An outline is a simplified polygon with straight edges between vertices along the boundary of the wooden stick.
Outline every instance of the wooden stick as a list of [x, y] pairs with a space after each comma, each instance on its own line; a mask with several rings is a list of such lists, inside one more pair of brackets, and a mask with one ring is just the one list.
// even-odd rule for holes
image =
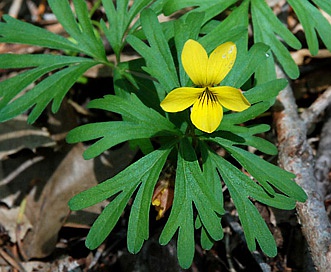
[[[302, 226], [302, 230], [310, 249], [313, 260], [317, 270], [321, 272], [331, 271], [331, 227], [324, 205], [323, 200], [316, 185], [316, 179], [314, 175], [314, 159], [312, 150], [307, 141], [307, 127], [304, 121], [300, 118], [291, 87], [287, 86], [278, 96], [278, 101], [282, 106], [282, 110], [274, 114], [274, 120], [276, 125], [279, 150], [279, 162], [285, 169], [297, 175], [295, 182], [304, 189], [308, 196], [308, 200], [304, 203], [297, 203], [296, 209]], [[279, 68], [277, 72], [278, 76], [284, 78], [285, 74]]]

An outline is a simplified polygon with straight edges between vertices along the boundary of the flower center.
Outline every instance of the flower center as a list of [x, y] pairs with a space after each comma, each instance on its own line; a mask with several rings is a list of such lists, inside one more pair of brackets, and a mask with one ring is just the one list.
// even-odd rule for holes
[[201, 103], [205, 104], [206, 102], [207, 106], [210, 101], [212, 104], [218, 102], [218, 100], [216, 96], [216, 95], [212, 94], [214, 93], [207, 88], [209, 87], [206, 87], [204, 91], [199, 95], [198, 99], [199, 99]]

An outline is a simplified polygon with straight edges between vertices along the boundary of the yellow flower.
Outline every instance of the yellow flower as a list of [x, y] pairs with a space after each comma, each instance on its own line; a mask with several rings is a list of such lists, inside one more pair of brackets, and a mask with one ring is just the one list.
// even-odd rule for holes
[[169, 112], [177, 112], [182, 111], [193, 105], [191, 112], [191, 120], [195, 127], [207, 133], [211, 133], [217, 129], [220, 124], [223, 117], [223, 110], [222, 106], [230, 110], [237, 111], [242, 111], [248, 108], [250, 104], [246, 98], [242, 94], [240, 90], [236, 88], [227, 86], [217, 86], [226, 76], [233, 67], [236, 57], [237, 50], [235, 44], [231, 42], [227, 42], [217, 47], [208, 58], [207, 53], [199, 42], [192, 40], [188, 40], [184, 46], [181, 57], [183, 66], [186, 72], [193, 82], [198, 87], [183, 87], [177, 88], [170, 92], [161, 103], [162, 110]]
[[171, 182], [166, 180], [162, 180], [157, 183], [152, 199], [152, 205], [156, 207], [155, 208], [158, 213], [156, 220], [158, 220], [162, 218], [167, 210], [170, 208], [173, 202], [174, 194], [173, 186], [171, 186]]

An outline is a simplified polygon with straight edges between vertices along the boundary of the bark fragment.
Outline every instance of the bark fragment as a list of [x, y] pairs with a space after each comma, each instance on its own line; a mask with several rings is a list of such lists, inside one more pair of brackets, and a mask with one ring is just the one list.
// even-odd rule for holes
[[[317, 181], [314, 174], [314, 167], [315, 159], [313, 155], [312, 149], [309, 145], [307, 139], [307, 125], [303, 119], [299, 116], [297, 107], [291, 87], [287, 86], [278, 96], [278, 102], [281, 107], [281, 111], [276, 112], [274, 116], [277, 132], [279, 152], [279, 162], [286, 170], [292, 172], [297, 175], [295, 181], [304, 189], [308, 196], [308, 200], [304, 203], [297, 203], [296, 207], [300, 221], [302, 225], [302, 230], [309, 246], [314, 263], [316, 267], [317, 271], [331, 271], [331, 227], [324, 205], [323, 199], [318, 190], [317, 185]], [[279, 77], [286, 77], [282, 71], [278, 71]]]

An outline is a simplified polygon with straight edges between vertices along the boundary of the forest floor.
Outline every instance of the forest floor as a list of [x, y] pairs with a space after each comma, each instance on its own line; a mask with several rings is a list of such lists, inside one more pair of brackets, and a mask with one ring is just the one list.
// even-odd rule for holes
[[[84, 144], [70, 145], [65, 142], [66, 132], [81, 124], [113, 118], [101, 112], [88, 110], [85, 105], [91, 100], [113, 92], [111, 74], [101, 68], [89, 70], [85, 75], [85, 82], [75, 84], [66, 97], [58, 113], [53, 115], [50, 109], [46, 110], [34, 125], [27, 125], [25, 114], [0, 125], [0, 271], [168, 271], [182, 271], [177, 262], [175, 240], [164, 246], [158, 245], [158, 238], [166, 219], [155, 220], [157, 212], [151, 207], [150, 216], [150, 238], [145, 244], [139, 254], [133, 255], [126, 250], [126, 234], [129, 205], [110, 236], [98, 249], [91, 251], [85, 247], [84, 242], [90, 227], [107, 203], [106, 201], [81, 212], [70, 212], [67, 203], [72, 196], [85, 189], [93, 186], [119, 172], [140, 156], [139, 151], [130, 149], [129, 144], [122, 144], [95, 159], [86, 161], [82, 157]], [[216, 243], [210, 251], [203, 250], [198, 242], [192, 267], [186, 271], [314, 271], [313, 265], [305, 237], [301, 230], [301, 225], [298, 221], [297, 210], [283, 211], [255, 203], [273, 234], [278, 248], [278, 256], [269, 259], [259, 251], [253, 252], [248, 251], [235, 208], [229, 196], [224, 191], [227, 214], [223, 218], [225, 238]], [[313, 154], [309, 162], [313, 168], [318, 191], [321, 196], [328, 217], [331, 210], [331, 189], [329, 181], [329, 171], [331, 164], [331, 52], [321, 48], [317, 56], [312, 57], [306, 48], [291, 53], [299, 67], [301, 74], [299, 78], [291, 82], [288, 90], [295, 98], [288, 103], [296, 104], [302, 119], [309, 121], [305, 131], [298, 132], [305, 134], [305, 141]], [[0, 1], [0, 15], [8, 13], [15, 17], [38, 25], [58, 34], [64, 34], [63, 30], [51, 13], [45, 1]], [[274, 129], [262, 136], [288, 150], [281, 150], [279, 157], [266, 158], [273, 162], [292, 163], [285, 158], [289, 148], [279, 141], [280, 134], [285, 135], [288, 131], [278, 131], [283, 121], [276, 108], [272, 108], [258, 120], [270, 124]], [[23, 54], [43, 53], [47, 49], [26, 45], [0, 44], [0, 53], [12, 53]], [[20, 71], [10, 70], [0, 70], [0, 81], [13, 77]], [[298, 26], [292, 27], [294, 34], [303, 39], [302, 29]], [[294, 19], [289, 11], [288, 22], [293, 24]], [[280, 100], [284, 105], [287, 99], [284, 95]], [[14, 2], [19, 4], [15, 9]]]

